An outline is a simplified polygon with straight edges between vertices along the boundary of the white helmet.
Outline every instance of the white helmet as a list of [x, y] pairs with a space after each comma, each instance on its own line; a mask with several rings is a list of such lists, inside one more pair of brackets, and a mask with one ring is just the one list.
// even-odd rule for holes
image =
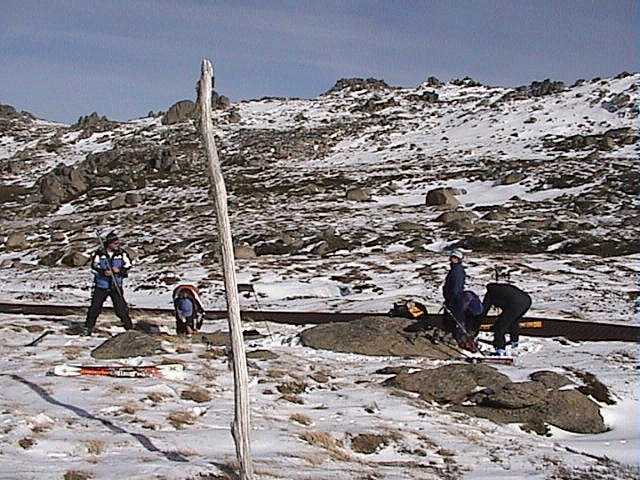
[[464, 256], [461, 250], [456, 249], [451, 251], [449, 256], [452, 257], [456, 257], [460, 260], [463, 260]]

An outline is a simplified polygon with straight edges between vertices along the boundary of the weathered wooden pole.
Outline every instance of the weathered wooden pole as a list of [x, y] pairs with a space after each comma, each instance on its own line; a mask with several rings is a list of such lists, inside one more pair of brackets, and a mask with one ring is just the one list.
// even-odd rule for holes
[[228, 212], [226, 188], [219, 160], [213, 132], [211, 100], [212, 96], [213, 68], [209, 60], [203, 58], [200, 79], [198, 86], [198, 104], [200, 115], [200, 129], [208, 159], [208, 171], [216, 212], [218, 233], [221, 246], [229, 325], [232, 345], [235, 400], [235, 416], [231, 427], [239, 464], [241, 480], [254, 480], [254, 473], [250, 449], [250, 418], [248, 388], [248, 374], [242, 330], [231, 228]]

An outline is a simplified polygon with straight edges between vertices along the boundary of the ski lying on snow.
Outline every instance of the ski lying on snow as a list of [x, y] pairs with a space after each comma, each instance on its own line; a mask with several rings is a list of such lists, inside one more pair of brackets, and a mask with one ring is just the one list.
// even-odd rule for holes
[[491, 364], [510, 365], [514, 365], [514, 358], [505, 356], [494, 356], [472, 357], [470, 356], [463, 359], [469, 363], [482, 363]]
[[53, 374], [59, 376], [106, 376], [117, 377], [140, 378], [148, 377], [165, 378], [181, 378], [184, 367], [180, 364], [173, 364], [150, 366], [79, 366], [62, 364], [54, 367]]

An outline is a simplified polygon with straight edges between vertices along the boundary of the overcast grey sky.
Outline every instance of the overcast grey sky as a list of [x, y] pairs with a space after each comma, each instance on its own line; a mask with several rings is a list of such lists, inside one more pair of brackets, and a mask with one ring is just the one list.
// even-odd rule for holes
[[549, 77], [566, 81], [640, 70], [638, 50], [640, 22], [637, 0], [513, 0], [458, 0], [428, 1], [390, 0], [240, 1], [188, 0], [2, 0], [0, 18], [0, 103], [8, 103], [47, 119], [71, 122], [93, 110], [119, 120], [145, 115], [149, 110], [163, 110], [178, 99], [193, 98], [201, 57], [206, 56], [215, 61], [217, 90], [235, 100], [269, 95], [312, 97], [330, 88], [338, 78], [357, 76], [382, 78], [393, 85], [414, 86], [432, 74], [444, 80], [468, 75], [489, 84], [518, 85]]

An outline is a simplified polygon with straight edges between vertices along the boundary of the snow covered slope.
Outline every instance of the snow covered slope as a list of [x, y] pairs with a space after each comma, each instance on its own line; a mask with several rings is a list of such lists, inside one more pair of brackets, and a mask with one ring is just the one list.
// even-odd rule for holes
[[[532, 314], [629, 323], [640, 323], [637, 278], [639, 271], [638, 74], [622, 74], [614, 78], [578, 82], [570, 88], [546, 81], [517, 89], [479, 85], [468, 78], [443, 84], [431, 78], [415, 88], [393, 88], [379, 81], [345, 80], [315, 99], [262, 99], [237, 103], [215, 111], [217, 141], [228, 187], [240, 282], [253, 284], [258, 297], [243, 295], [243, 308], [350, 311], [386, 311], [400, 298], [418, 298], [435, 311], [439, 306], [449, 247], [463, 248], [469, 287], [482, 295], [497, 266], [510, 268], [512, 280], [533, 295]], [[434, 368], [438, 362], [329, 353], [300, 346], [296, 336], [302, 328], [271, 325], [275, 337], [254, 342], [250, 347], [272, 351], [251, 361], [255, 459], [261, 478], [311, 479], [508, 478], [600, 479], [638, 478], [638, 427], [628, 419], [638, 418], [637, 347], [629, 344], [570, 344], [552, 339], [526, 339], [517, 367], [500, 367], [513, 381], [526, 380], [533, 370], [585, 369], [597, 375], [614, 394], [617, 404], [599, 409], [611, 431], [596, 435], [578, 435], [552, 429], [550, 437], [533, 436], [515, 425], [503, 426], [461, 414], [382, 387], [375, 371], [384, 366]], [[92, 282], [86, 264], [97, 243], [94, 232], [118, 231], [136, 263], [125, 288], [131, 305], [170, 306], [172, 289], [181, 281], [199, 285], [207, 308], [223, 308], [224, 299], [215, 225], [198, 133], [190, 120], [164, 124], [160, 115], [118, 123], [91, 114], [70, 126], [47, 122], [0, 104], [0, 301], [85, 304]], [[184, 381], [55, 378], [45, 375], [53, 363], [92, 363], [89, 353], [103, 338], [76, 336], [82, 318], [70, 317], [56, 324], [49, 317], [0, 317], [0, 389], [0, 478], [134, 478], [201, 479], [224, 478], [234, 459], [229, 427], [232, 398], [231, 378], [221, 352], [199, 343], [162, 344], [167, 353], [143, 361], [183, 361], [188, 370]], [[369, 456], [353, 450], [353, 438], [362, 433], [383, 434], [387, 445]], [[287, 397], [274, 393], [284, 382], [305, 382], [305, 392]], [[212, 396], [200, 405], [182, 394], [198, 385]], [[55, 331], [33, 351], [21, 347], [47, 327]], [[440, 187], [447, 202], [427, 201], [427, 194]], [[168, 321], [158, 319], [156, 328], [168, 330]], [[103, 335], [118, 333], [120, 327], [108, 326]], [[212, 330], [224, 327], [219, 321], [206, 326]]]
[[[384, 310], [398, 298], [409, 294], [437, 304], [449, 246], [462, 247], [467, 253], [472, 286], [481, 292], [495, 264], [512, 266], [514, 280], [533, 292], [535, 312], [581, 318], [632, 321], [637, 297], [635, 256], [639, 252], [637, 106], [639, 74], [621, 76], [578, 83], [569, 89], [549, 82], [522, 89], [482, 86], [468, 79], [442, 84], [430, 80], [412, 89], [391, 88], [381, 82], [343, 81], [326, 94], [310, 100], [266, 99], [242, 102], [216, 112], [218, 142], [229, 190], [235, 240], [244, 247], [239, 271], [243, 279], [257, 284], [263, 307], [317, 309]], [[197, 131], [190, 121], [164, 126], [157, 116], [118, 124], [92, 114], [71, 127], [38, 120], [15, 111], [2, 120], [0, 133], [1, 223], [6, 244], [0, 248], [3, 299], [84, 302], [89, 280], [83, 255], [95, 248], [94, 229], [117, 230], [136, 257], [132, 298], [147, 305], [165, 304], [173, 284], [182, 280], [200, 284], [211, 306], [222, 304], [220, 271], [215, 254], [215, 226]], [[425, 193], [437, 187], [451, 187], [460, 206], [426, 206]]]

